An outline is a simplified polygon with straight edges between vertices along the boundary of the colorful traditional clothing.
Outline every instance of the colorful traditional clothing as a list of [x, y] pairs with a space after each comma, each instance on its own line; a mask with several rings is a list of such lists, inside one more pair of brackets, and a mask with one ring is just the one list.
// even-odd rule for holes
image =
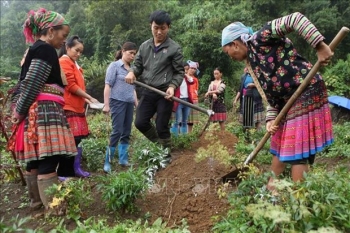
[[209, 86], [208, 91], [213, 91], [218, 90], [221, 92], [217, 94], [217, 98], [215, 101], [211, 96], [211, 101], [214, 101], [212, 105], [213, 107], [212, 111], [213, 110], [215, 114], [212, 116], [211, 117], [211, 121], [216, 122], [222, 122], [227, 120], [227, 112], [226, 107], [224, 103], [225, 90], [226, 86], [224, 81], [222, 79], [220, 83], [221, 84], [215, 85], [213, 81]]
[[64, 108], [66, 115], [68, 121], [72, 132], [75, 138], [80, 140], [87, 137], [89, 134], [89, 130], [85, 114], [85, 98], [82, 97], [75, 94], [78, 89], [86, 91], [82, 68], [75, 62], [68, 57], [67, 55], [63, 55], [59, 60], [62, 70], [65, 74], [68, 84], [65, 88], [64, 98], [65, 102]]
[[[324, 39], [324, 38], [312, 23], [303, 15], [299, 13], [293, 13], [293, 14], [268, 22], [264, 27], [251, 36], [246, 34], [240, 36], [241, 40], [247, 44], [248, 48], [248, 58], [253, 70], [259, 81], [265, 93], [269, 103], [266, 119], [267, 121], [275, 119], [278, 113], [282, 108], [312, 68], [312, 64], [298, 54], [292, 43], [285, 35], [290, 32], [297, 31], [313, 48]], [[271, 151], [274, 155], [278, 156], [280, 161], [291, 162], [299, 160], [307, 159], [333, 142], [332, 125], [325, 84], [321, 76], [317, 73], [310, 83], [308, 87], [297, 100], [289, 111], [286, 116], [286, 121], [280, 124], [279, 130], [272, 138], [271, 147]]]
[[64, 155], [71, 156], [76, 154], [76, 150], [73, 136], [70, 130], [63, 108], [64, 103], [63, 94], [64, 89], [61, 78], [60, 68], [56, 51], [53, 47], [43, 41], [39, 40], [28, 50], [27, 58], [22, 68], [26, 73], [25, 78], [21, 83], [20, 96], [16, 106], [16, 114], [26, 116], [24, 120], [17, 126], [17, 131], [13, 134], [12, 141], [16, 145], [12, 145], [12, 149], [15, 149], [17, 159], [26, 162], [39, 160], [49, 156], [60, 155]]
[[248, 85], [252, 83], [253, 83], [252, 77], [248, 74], [246, 73], [241, 77], [240, 96], [240, 111], [239, 122], [243, 124], [243, 127], [248, 128], [255, 127], [255, 124], [261, 122], [265, 119], [264, 108], [262, 100], [262, 98], [256, 99], [252, 96], [247, 95]]
[[33, 43], [35, 42], [35, 38], [39, 33], [40, 32], [45, 29], [51, 27], [63, 25], [68, 25], [68, 21], [66, 21], [63, 17], [63, 16], [56, 12], [50, 11], [45, 10], [47, 9], [41, 8], [36, 12], [32, 10], [28, 12], [28, 17], [24, 24], [24, 28], [23, 32], [25, 36], [27, 44], [28, 43]]

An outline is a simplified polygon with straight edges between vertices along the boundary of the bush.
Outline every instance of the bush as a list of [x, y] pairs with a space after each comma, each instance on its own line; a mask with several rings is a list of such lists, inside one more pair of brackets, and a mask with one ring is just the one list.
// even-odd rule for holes
[[109, 210], [116, 211], [121, 210], [133, 213], [136, 209], [134, 202], [136, 198], [140, 197], [142, 193], [147, 187], [146, 179], [144, 174], [144, 170], [140, 169], [135, 170], [131, 168], [124, 172], [117, 173], [112, 173], [107, 176], [101, 176], [99, 179], [102, 183], [98, 186], [102, 193], [102, 200], [106, 203]]
[[321, 229], [331, 229], [331, 232], [350, 232], [350, 207], [348, 201], [350, 197], [350, 185], [349, 180], [350, 176], [347, 168], [338, 167], [334, 172], [324, 172], [324, 170], [316, 168], [306, 176], [306, 181], [299, 183], [292, 183], [289, 179], [281, 180], [275, 184], [278, 195], [272, 195], [264, 186], [270, 174], [266, 173], [262, 174], [256, 169], [252, 169], [243, 175], [243, 180], [239, 185], [237, 190], [230, 195], [229, 200], [233, 208], [229, 210], [226, 217], [214, 226], [214, 232], [300, 232], [321, 231]]

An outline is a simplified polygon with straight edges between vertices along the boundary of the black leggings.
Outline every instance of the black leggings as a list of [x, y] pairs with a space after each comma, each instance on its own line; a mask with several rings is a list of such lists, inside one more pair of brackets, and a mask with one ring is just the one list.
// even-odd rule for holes
[[64, 157], [61, 155], [54, 155], [56, 156], [52, 156], [46, 157], [40, 160], [36, 160], [28, 162], [26, 167], [26, 171], [30, 172], [32, 169], [36, 169], [38, 170], [38, 174], [41, 175], [48, 174], [56, 172], [56, 169], [59, 163], [61, 157]]

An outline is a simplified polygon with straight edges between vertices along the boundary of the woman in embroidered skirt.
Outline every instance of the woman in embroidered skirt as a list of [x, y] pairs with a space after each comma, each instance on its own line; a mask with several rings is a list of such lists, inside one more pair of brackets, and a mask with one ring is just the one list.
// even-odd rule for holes
[[11, 121], [17, 126], [10, 140], [11, 144], [9, 149], [15, 151], [18, 160], [22, 161], [27, 163], [26, 170], [26, 177], [31, 208], [36, 209], [43, 205], [48, 209], [49, 207], [50, 197], [44, 192], [48, 187], [58, 182], [56, 171], [59, 162], [62, 157], [73, 156], [77, 154], [73, 136], [71, 132], [63, 109], [64, 103], [63, 94], [66, 81], [61, 76], [60, 67], [57, 53], [55, 49], [59, 49], [64, 43], [69, 33], [70, 29], [66, 20], [58, 13], [41, 9], [36, 12], [30, 11], [24, 25], [24, 32], [27, 42], [34, 43], [29, 49], [22, 70], [25, 75], [20, 85], [20, 95]]
[[59, 58], [60, 65], [66, 77], [68, 83], [65, 88], [64, 97], [65, 103], [64, 107], [65, 113], [75, 140], [75, 144], [77, 148], [78, 154], [74, 157], [65, 158], [64, 160], [60, 161], [60, 165], [57, 171], [58, 175], [64, 177], [68, 176], [87, 177], [91, 174], [81, 169], [82, 149], [79, 145], [82, 139], [86, 138], [89, 134], [88, 124], [85, 115], [85, 103], [98, 103], [98, 100], [97, 100], [86, 93], [84, 77], [82, 68], [78, 65], [77, 61], [81, 55], [84, 49], [83, 41], [77, 36], [71, 36], [66, 42], [65, 46], [62, 47], [59, 53], [60, 60]]
[[[287, 163], [292, 164], [292, 180], [297, 181], [303, 180], [303, 174], [308, 171], [308, 164], [312, 164], [316, 153], [333, 142], [331, 115], [328, 104], [326, 87], [321, 75], [317, 73], [308, 87], [296, 101], [287, 114], [285, 121], [274, 127], [274, 120], [279, 112], [312, 68], [312, 64], [298, 54], [292, 43], [285, 35], [296, 30], [317, 52], [318, 59], [323, 65], [327, 65], [333, 54], [328, 45], [323, 42], [324, 38], [314, 25], [301, 13], [296, 12], [292, 14], [270, 21], [254, 34], [251, 28], [245, 26], [239, 22], [232, 23], [225, 28], [222, 33], [222, 43], [223, 51], [233, 59], [239, 61], [246, 61], [251, 67], [266, 96], [269, 103], [266, 115], [266, 130], [272, 134], [270, 151], [273, 155], [271, 169], [277, 177], [282, 173]], [[269, 182], [268, 188], [273, 189], [272, 177]]]
[[209, 95], [210, 99], [210, 102], [212, 102], [212, 110], [213, 110], [215, 114], [211, 117], [211, 121], [215, 122], [219, 122], [220, 127], [221, 131], [225, 131], [225, 122], [227, 118], [227, 111], [224, 102], [226, 84], [222, 79], [222, 72], [221, 68], [216, 67], [213, 72], [215, 80], [210, 83], [207, 93], [205, 95], [206, 99]]
[[[239, 99], [240, 102], [240, 109], [239, 122], [242, 123], [244, 129], [254, 128], [256, 129], [260, 129], [261, 123], [265, 118], [263, 102], [261, 97], [256, 88], [252, 78], [245, 68], [245, 72], [241, 79], [240, 91], [239, 91], [234, 100], [233, 105], [235, 106]], [[253, 92], [257, 93], [257, 96], [253, 95]]]

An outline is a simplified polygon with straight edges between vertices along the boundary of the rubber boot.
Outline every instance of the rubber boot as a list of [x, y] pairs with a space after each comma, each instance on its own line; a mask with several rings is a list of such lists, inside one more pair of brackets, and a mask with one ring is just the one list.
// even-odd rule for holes
[[128, 159], [128, 152], [129, 144], [119, 144], [118, 147], [119, 163], [122, 166], [129, 166]]
[[151, 130], [150, 128], [147, 132], [143, 133], [145, 137], [149, 139], [151, 141], [155, 143], [158, 142], [159, 139], [158, 134], [155, 127], [153, 126], [152, 125]]
[[183, 124], [180, 129], [181, 134], [187, 134], [188, 130], [187, 129], [187, 123], [184, 127]]
[[37, 174], [26, 174], [25, 177], [28, 189], [28, 191], [30, 202], [30, 209], [32, 210], [36, 210], [40, 209], [43, 205], [43, 204], [41, 200], [39, 192], [37, 178]]
[[[50, 187], [55, 184], [58, 184], [58, 178], [56, 173], [49, 173], [51, 174], [42, 175], [40, 179], [39, 176], [37, 182], [38, 186], [38, 190], [40, 195], [40, 198], [47, 211], [49, 208], [49, 204], [52, 200], [52, 196], [46, 194], [45, 190], [46, 190]], [[43, 176], [47, 176], [47, 178], [45, 177]]]
[[178, 137], [179, 129], [178, 128], [178, 124], [177, 123], [173, 123], [171, 129], [170, 127], [170, 131], [172, 134], [173, 135], [176, 137]]
[[170, 164], [172, 162], [171, 153], [170, 155], [171, 151], [171, 139], [169, 138], [165, 139], [160, 139], [159, 138], [158, 143], [164, 147], [162, 148], [166, 148], [168, 149], [168, 153], [166, 157], [165, 158], [167, 164]]
[[105, 161], [103, 170], [107, 173], [110, 173], [111, 171], [111, 164], [110, 164], [114, 156], [114, 155], [116, 148], [114, 147], [110, 147], [108, 146], [106, 150]]
[[78, 152], [76, 156], [75, 155], [74, 166], [74, 171], [76, 176], [79, 177], [89, 177], [90, 175], [90, 173], [83, 170], [82, 170], [81, 166], [82, 152], [82, 147], [77, 147], [77, 152]]

